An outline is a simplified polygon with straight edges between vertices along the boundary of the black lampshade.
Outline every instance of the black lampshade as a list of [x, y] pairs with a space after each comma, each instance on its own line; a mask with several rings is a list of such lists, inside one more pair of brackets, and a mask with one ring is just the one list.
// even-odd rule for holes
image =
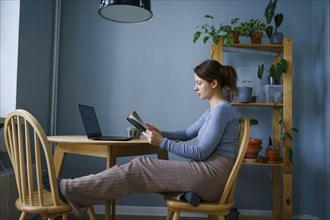
[[151, 5], [150, 0], [101, 0], [99, 11], [100, 16], [108, 20], [124, 23], [134, 23], [143, 22], [151, 19], [153, 15], [151, 9]]

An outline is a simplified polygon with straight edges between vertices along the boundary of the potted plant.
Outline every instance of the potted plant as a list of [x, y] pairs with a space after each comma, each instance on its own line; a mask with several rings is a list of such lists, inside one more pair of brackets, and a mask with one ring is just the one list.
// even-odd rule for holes
[[[254, 162], [257, 160], [258, 156], [259, 153], [262, 148], [261, 143], [262, 145], [262, 140], [257, 138], [249, 138], [248, 146], [245, 155], [244, 160], [247, 162]], [[250, 126], [258, 125], [258, 121], [255, 119], [250, 119]]]
[[260, 20], [258, 19], [249, 19], [251, 20], [241, 23], [241, 36], [250, 37], [252, 45], [253, 44], [261, 44], [263, 33], [265, 30], [266, 24]]
[[231, 29], [227, 30], [231, 32], [233, 37], [234, 43], [238, 44], [240, 42], [239, 40], [240, 34], [241, 36], [241, 32], [243, 28], [241, 25], [234, 26], [237, 24], [238, 24], [239, 18], [233, 18], [231, 21], [231, 26], [228, 27]]
[[264, 64], [258, 65], [258, 72], [257, 72], [259, 80], [260, 79], [262, 79], [264, 71], [264, 70], [268, 72], [269, 84], [273, 85], [275, 84], [279, 84], [279, 81], [283, 73], [285, 73], [287, 69], [288, 64], [286, 60], [284, 58], [277, 63], [270, 66], [269, 70], [267, 70], [264, 68]]
[[275, 149], [272, 144], [272, 140], [270, 136], [269, 138], [269, 142], [266, 152], [266, 156], [269, 163], [278, 163], [279, 161], [279, 157], [280, 153], [279, 149]]
[[[269, 39], [271, 44], [281, 44], [283, 41], [283, 34], [282, 32], [278, 32], [278, 29], [282, 23], [283, 19], [283, 14], [281, 13], [279, 13], [275, 15], [276, 3], [277, 5], [277, 0], [270, 0], [265, 10], [264, 14], [267, 22], [267, 26], [265, 31], [267, 36]], [[274, 22], [275, 26], [273, 27], [271, 24], [271, 23], [274, 18]]]
[[203, 39], [204, 44], [211, 38], [214, 44], [218, 44], [218, 43], [220, 39], [221, 38], [224, 44], [224, 45], [229, 46], [233, 44], [234, 43], [239, 43], [238, 39], [234, 40], [234, 34], [240, 30], [241, 28], [240, 26], [234, 27], [232, 26], [238, 23], [239, 18], [233, 18], [231, 21], [231, 25], [226, 25], [222, 23], [221, 22], [218, 28], [215, 27], [214, 18], [213, 16], [209, 15], [207, 15], [203, 16], [207, 19], [210, 19], [210, 23], [209, 23], [202, 25], [196, 26], [199, 30], [194, 33], [193, 40], [194, 44], [201, 36], [201, 35], [205, 35]]
[[239, 93], [240, 94], [236, 97], [236, 101], [239, 102], [251, 102], [252, 100], [252, 94], [253, 88], [251, 84], [251, 81], [244, 80], [243, 82], [242, 80], [242, 86], [238, 87]]

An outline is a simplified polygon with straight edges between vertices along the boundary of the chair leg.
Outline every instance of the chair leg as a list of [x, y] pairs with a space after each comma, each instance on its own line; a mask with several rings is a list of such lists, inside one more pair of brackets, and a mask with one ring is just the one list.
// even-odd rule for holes
[[62, 220], [69, 220], [69, 218], [68, 213], [66, 213], [62, 215]]
[[88, 210], [89, 215], [90, 219], [91, 220], [96, 220], [96, 217], [95, 212], [93, 206], [90, 206]]
[[41, 215], [41, 219], [44, 220], [55, 220], [55, 217], [50, 217], [46, 215]]
[[168, 214], [167, 215], [166, 220], [172, 220], [173, 218], [174, 212], [170, 210], [168, 210]]
[[180, 218], [180, 212], [176, 211], [177, 212], [174, 212], [173, 220], [179, 220]]
[[26, 212], [22, 212], [20, 216], [19, 220], [26, 220], [26, 216], [28, 214]]
[[209, 214], [208, 216], [208, 220], [225, 220], [225, 217], [221, 215], [215, 215]]

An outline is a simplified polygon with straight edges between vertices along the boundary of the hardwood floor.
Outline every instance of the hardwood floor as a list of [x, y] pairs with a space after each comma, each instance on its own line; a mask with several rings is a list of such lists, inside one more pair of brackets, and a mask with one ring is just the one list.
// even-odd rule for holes
[[[164, 216], [120, 216], [116, 217], [116, 220], [164, 220], [167, 218]], [[207, 218], [195, 218], [181, 217], [181, 220], [207, 220]]]
[[[127, 216], [121, 215], [117, 215], [116, 218], [116, 220], [164, 220], [167, 218], [164, 216], [131, 216], [133, 215]], [[260, 217], [252, 216], [241, 216], [240, 215], [239, 220], [276, 220], [276, 218], [270, 217]], [[207, 220], [207, 218], [197, 217], [181, 217], [180, 220]], [[104, 215], [97, 215], [97, 220], [104, 220]], [[88, 215], [86, 215], [86, 216], [78, 220], [89, 220]], [[72, 214], [69, 218], [69, 220], [76, 220]]]
[[[164, 216], [133, 216], [131, 215], [127, 216], [121, 215], [117, 215], [116, 218], [116, 220], [164, 220], [167, 218]], [[201, 218], [185, 217], [181, 217], [180, 220], [207, 220], [207, 218]], [[97, 215], [97, 220], [104, 220], [104, 215]], [[88, 220], [89, 218], [87, 214], [86, 216], [78, 220]], [[76, 218], [72, 215], [70, 215], [69, 220], [75, 220]]]

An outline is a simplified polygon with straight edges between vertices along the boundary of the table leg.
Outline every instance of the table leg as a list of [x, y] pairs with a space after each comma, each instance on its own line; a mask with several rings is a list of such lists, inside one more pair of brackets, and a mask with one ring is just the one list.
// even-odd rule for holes
[[[115, 220], [116, 214], [116, 200], [114, 199], [112, 199], [110, 203], [111, 203], [111, 220]], [[114, 166], [116, 163], [116, 159], [115, 157], [111, 157], [110, 163], [110, 167]], [[110, 206], [109, 207], [110, 209]]]
[[54, 157], [54, 165], [55, 169], [56, 177], [58, 177], [60, 173], [62, 168], [65, 155], [65, 153], [59, 150], [59, 144], [57, 144], [56, 148], [55, 146]]
[[[60, 150], [59, 144], [56, 145], [54, 152], [54, 164], [56, 177], [58, 177], [60, 175], [61, 169], [62, 169], [65, 156], [65, 152], [61, 151]], [[93, 206], [91, 206], [88, 211], [89, 213], [90, 220], [96, 220], [96, 216], [94, 211]]]
[[116, 214], [116, 201], [117, 200], [113, 199], [111, 201], [111, 219], [114, 220], [115, 220]]
[[165, 153], [159, 153], [157, 154], [158, 158], [159, 159], [168, 160], [169, 159], [168, 154], [168, 152], [163, 152]]
[[110, 215], [111, 211], [110, 206], [111, 208], [111, 200], [107, 201], [106, 200], [105, 207], [105, 220], [110, 220]]
[[[106, 202], [105, 213], [105, 218], [106, 220], [110, 220], [110, 213], [111, 215], [111, 220], [115, 220], [116, 210], [116, 200], [114, 199], [111, 200]], [[107, 167], [107, 170], [116, 164], [116, 157], [112, 157], [112, 147], [110, 146], [108, 146]]]
[[93, 210], [93, 206], [91, 206], [88, 210], [89, 215], [90, 219], [91, 220], [96, 220], [97, 219], [95, 213], [94, 208]]

